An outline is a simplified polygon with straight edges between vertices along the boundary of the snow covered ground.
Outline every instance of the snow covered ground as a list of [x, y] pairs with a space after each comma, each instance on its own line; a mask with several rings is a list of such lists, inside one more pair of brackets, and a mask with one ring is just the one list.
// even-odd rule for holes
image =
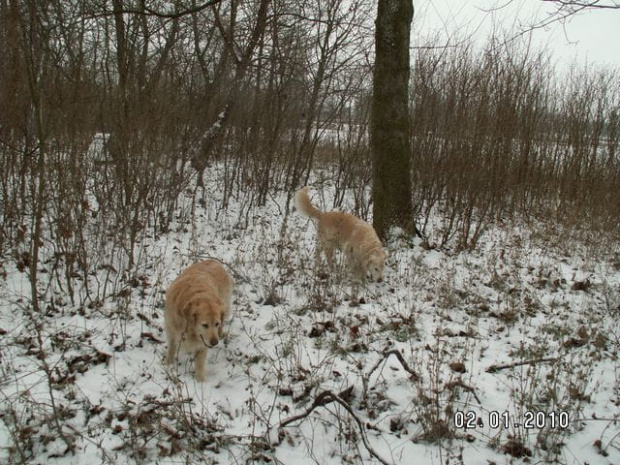
[[[12, 259], [2, 258], [0, 298], [0, 462], [53, 464], [140, 463], [234, 463], [333, 464], [349, 463], [484, 464], [523, 463], [620, 464], [620, 249], [616, 243], [586, 245], [535, 227], [500, 225], [489, 231], [474, 251], [426, 250], [421, 244], [395, 240], [388, 245], [389, 257], [385, 283], [369, 285], [353, 299], [350, 282], [344, 268], [330, 274], [314, 267], [314, 225], [292, 211], [284, 225], [285, 195], [272, 197], [266, 206], [252, 208], [242, 228], [239, 223], [241, 205], [232, 203], [227, 210], [218, 210], [218, 184], [207, 185], [206, 203], [180, 215], [168, 234], [145, 235], [136, 247], [137, 269], [131, 276], [117, 276], [113, 257], [96, 283], [112, 278], [119, 291], [104, 301], [72, 306], [60, 286], [51, 281], [44, 315], [34, 315], [28, 306], [29, 284], [26, 274], [17, 270]], [[195, 383], [191, 359], [170, 370], [161, 363], [166, 341], [163, 331], [163, 291], [180, 271], [196, 259], [214, 257], [227, 264], [237, 283], [233, 313], [225, 343], [207, 353], [207, 382]], [[312, 198], [324, 209], [321, 197], [315, 187]]]

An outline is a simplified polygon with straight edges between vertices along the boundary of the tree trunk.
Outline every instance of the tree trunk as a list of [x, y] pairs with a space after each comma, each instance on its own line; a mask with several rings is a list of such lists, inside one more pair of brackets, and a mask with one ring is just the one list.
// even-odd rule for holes
[[402, 228], [407, 235], [417, 234], [413, 213], [410, 161], [411, 146], [409, 137], [410, 121], [408, 106], [409, 96], [408, 92], [410, 63], [409, 51], [411, 22], [413, 15], [413, 7], [412, 0], [379, 0], [375, 36], [375, 65], [373, 79], [373, 90], [371, 124], [371, 145], [373, 160], [373, 224], [380, 238], [385, 239], [390, 228], [394, 226]]

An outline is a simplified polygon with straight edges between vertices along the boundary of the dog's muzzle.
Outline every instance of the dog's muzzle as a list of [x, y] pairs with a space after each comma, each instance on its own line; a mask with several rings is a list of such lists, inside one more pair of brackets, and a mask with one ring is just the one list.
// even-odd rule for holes
[[216, 343], [210, 343], [212, 344], [207, 343], [207, 342], [201, 334], [200, 337], [200, 338], [204, 346], [208, 348], [212, 348], [216, 346], [217, 345], [219, 341], [214, 342]]

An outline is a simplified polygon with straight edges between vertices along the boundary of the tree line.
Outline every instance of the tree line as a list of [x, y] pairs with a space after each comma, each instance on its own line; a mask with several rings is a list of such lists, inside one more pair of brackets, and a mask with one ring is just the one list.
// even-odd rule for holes
[[[136, 269], [136, 244], [146, 232], [165, 233], [178, 213], [180, 195], [200, 184], [205, 173], [217, 171], [223, 209], [233, 197], [242, 205], [238, 221], [247, 221], [251, 208], [265, 204], [276, 190], [290, 195], [316, 172], [335, 186], [332, 208], [341, 208], [345, 190], [353, 194], [355, 213], [368, 219], [372, 204], [371, 126], [376, 5], [364, 0], [232, 0], [228, 1], [64, 0], [0, 0], [0, 150], [0, 254], [12, 256], [18, 266], [29, 273], [36, 296], [38, 263], [50, 259], [69, 287], [75, 285], [74, 279], [108, 267], [109, 256], [120, 256], [128, 270]], [[619, 173], [620, 99], [617, 69], [575, 69], [558, 79], [548, 53], [530, 49], [525, 41], [491, 38], [485, 47], [475, 50], [466, 39], [451, 47], [437, 47], [432, 43], [413, 43], [406, 114], [410, 149], [406, 175], [412, 178], [411, 206], [419, 229], [432, 245], [473, 247], [488, 224], [518, 216], [546, 218], [617, 233]]]

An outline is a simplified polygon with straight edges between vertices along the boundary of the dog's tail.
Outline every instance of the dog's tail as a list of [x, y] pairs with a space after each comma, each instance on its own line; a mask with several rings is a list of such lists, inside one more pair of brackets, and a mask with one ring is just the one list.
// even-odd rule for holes
[[317, 208], [312, 205], [309, 197], [307, 191], [308, 187], [306, 186], [297, 192], [294, 197], [294, 205], [299, 211], [302, 215], [311, 218], [319, 218], [323, 212]]

